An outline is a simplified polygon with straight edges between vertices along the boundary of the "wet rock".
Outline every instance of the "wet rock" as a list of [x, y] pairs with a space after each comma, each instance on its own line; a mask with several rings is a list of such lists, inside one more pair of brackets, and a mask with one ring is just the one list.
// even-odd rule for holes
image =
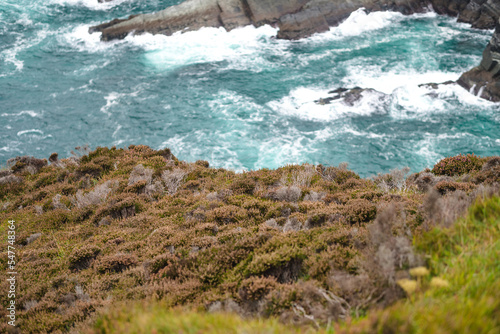
[[351, 89], [343, 88], [339, 88], [328, 92], [328, 94], [332, 94], [334, 96], [319, 99], [314, 102], [321, 105], [331, 104], [334, 100], [342, 100], [346, 105], [350, 106], [354, 106], [354, 104], [360, 101], [363, 97], [363, 93], [374, 93], [381, 96], [378, 98], [382, 100], [387, 96], [383, 93], [370, 88], [367, 89], [358, 87], [355, 87]]
[[425, 87], [434, 89], [438, 89], [440, 85], [446, 85], [455, 84], [455, 81], [453, 81], [449, 80], [442, 83], [431, 83], [419, 84], [418, 87]]
[[460, 85], [471, 93], [485, 99], [496, 102], [500, 102], [500, 83], [499, 79], [500, 75], [500, 28], [497, 26], [492, 38], [483, 53], [483, 57], [480, 65], [465, 73], [461, 76], [457, 82]]
[[[470, 23], [473, 28], [484, 29], [491, 29], [495, 28], [496, 22], [500, 16], [500, 4], [498, 1], [490, 0], [473, 0], [469, 1], [461, 1], [461, 9], [458, 16], [458, 22], [463, 22]], [[467, 3], [464, 8], [462, 4]]]

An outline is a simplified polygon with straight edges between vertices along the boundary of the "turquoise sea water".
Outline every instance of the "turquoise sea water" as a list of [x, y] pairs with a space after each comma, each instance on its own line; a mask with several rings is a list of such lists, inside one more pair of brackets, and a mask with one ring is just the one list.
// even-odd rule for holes
[[[456, 80], [461, 73], [479, 63], [481, 54], [491, 35], [491, 31], [472, 30], [469, 26], [431, 13], [406, 17], [396, 13], [373, 13], [355, 12], [346, 22], [328, 32], [299, 41], [284, 41], [273, 39], [277, 29], [267, 26], [242, 28], [230, 32], [209, 28], [170, 37], [146, 35], [129, 37], [125, 40], [107, 43], [100, 42], [98, 34], [88, 34], [88, 27], [114, 18], [162, 9], [180, 1], [162, 0], [135, 0], [98, 4], [96, 0], [3, 0], [0, 5], [0, 163], [18, 155], [49, 156], [53, 151], [68, 157], [73, 148], [80, 145], [124, 147], [133, 144], [144, 144], [156, 148], [170, 147], [177, 157], [191, 161], [201, 159], [210, 161], [211, 165], [239, 170], [278, 167], [288, 163], [320, 163], [332, 165], [348, 160], [351, 168], [365, 176], [397, 167], [410, 166], [414, 172], [431, 165], [444, 156], [473, 152], [482, 155], [500, 154], [500, 106], [477, 98], [456, 85], [441, 86], [437, 91], [417, 86], [422, 83]], [[338, 101], [329, 105], [318, 105], [313, 102], [334, 88], [356, 86], [374, 89], [382, 93], [366, 93], [356, 105], [350, 106]]]

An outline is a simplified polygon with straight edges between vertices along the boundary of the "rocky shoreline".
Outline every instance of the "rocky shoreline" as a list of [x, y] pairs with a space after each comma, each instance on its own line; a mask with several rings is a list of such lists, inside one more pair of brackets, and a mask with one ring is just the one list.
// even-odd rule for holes
[[313, 34], [327, 31], [330, 27], [338, 25], [357, 9], [364, 8], [367, 12], [382, 11], [396, 11], [406, 15], [433, 10], [439, 14], [457, 17], [458, 21], [471, 24], [474, 29], [491, 29], [496, 28], [491, 41], [484, 51], [481, 64], [461, 76], [457, 83], [474, 94], [491, 101], [500, 101], [500, 83], [497, 77], [500, 70], [500, 32], [498, 28], [498, 20], [500, 16], [500, 0], [395, 0], [383, 0], [379, 1], [361, 0], [340, 1], [336, 0], [296, 0], [292, 1], [280, 0], [188, 0], [180, 4], [155, 13], [135, 15], [125, 19], [117, 19], [89, 28], [90, 33], [101, 32], [103, 41], [125, 38], [130, 33], [139, 34], [146, 33], [170, 35], [179, 31], [191, 31], [206, 27], [223, 27], [227, 30], [249, 25], [259, 26], [269, 24], [279, 28], [277, 38], [294, 40], [307, 37]]

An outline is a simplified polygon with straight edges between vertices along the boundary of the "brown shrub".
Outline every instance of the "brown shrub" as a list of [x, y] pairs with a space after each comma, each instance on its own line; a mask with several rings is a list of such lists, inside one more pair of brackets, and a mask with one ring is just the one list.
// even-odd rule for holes
[[117, 254], [115, 255], [106, 256], [99, 260], [96, 264], [97, 271], [101, 273], [107, 273], [120, 272], [131, 267], [136, 265], [138, 261], [136, 255], [126, 254]]
[[217, 222], [223, 224], [227, 224], [236, 223], [241, 221], [247, 217], [247, 211], [237, 206], [231, 205], [225, 205], [227, 206], [220, 207], [210, 210], [207, 214], [207, 220]]
[[351, 224], [359, 224], [366, 223], [371, 221], [375, 218], [377, 211], [377, 207], [366, 199], [357, 199], [348, 203], [343, 209], [343, 213], [347, 220]]
[[88, 176], [94, 178], [99, 178], [102, 174], [104, 172], [103, 168], [99, 165], [92, 162], [88, 162], [90, 163], [83, 164], [78, 166], [75, 171], [77, 178], [81, 178], [85, 176]]
[[466, 192], [469, 192], [475, 189], [475, 185], [471, 183], [462, 183], [450, 181], [441, 181], [436, 184], [434, 188], [442, 195], [459, 190]]
[[242, 281], [239, 288], [238, 293], [239, 298], [244, 301], [256, 301], [261, 299], [265, 296], [271, 291], [275, 289], [278, 284], [275, 277], [264, 277], [251, 277]]
[[84, 247], [74, 249], [68, 259], [69, 263], [69, 268], [72, 270], [80, 270], [88, 268], [93, 260], [94, 260], [101, 251], [101, 249], [93, 244], [89, 246], [82, 246]]
[[13, 172], [17, 174], [26, 172], [30, 174], [35, 174], [39, 172], [42, 168], [48, 165], [47, 159], [38, 159], [33, 157], [25, 156], [19, 156], [14, 158], [7, 160], [7, 166], [10, 167]]
[[342, 184], [349, 179], [353, 178], [357, 179], [361, 178], [354, 172], [347, 169], [347, 164], [340, 164], [339, 167], [326, 167], [319, 165], [318, 170], [321, 174], [324, 179], [331, 182], [335, 182], [338, 184]]
[[252, 194], [256, 186], [256, 183], [254, 179], [250, 177], [245, 174], [241, 174], [231, 185], [231, 190], [236, 194]]

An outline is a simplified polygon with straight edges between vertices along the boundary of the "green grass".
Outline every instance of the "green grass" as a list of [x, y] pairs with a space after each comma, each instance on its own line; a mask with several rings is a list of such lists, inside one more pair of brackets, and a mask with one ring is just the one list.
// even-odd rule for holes
[[93, 333], [109, 334], [113, 333], [120, 334], [160, 333], [165, 334], [170, 333], [181, 334], [195, 334], [199, 333], [210, 334], [236, 333], [255, 334], [314, 333], [314, 329], [301, 329], [283, 325], [276, 319], [244, 319], [234, 314], [220, 313], [209, 313], [184, 310], [179, 308], [173, 309], [165, 307], [160, 302], [152, 302], [147, 304], [137, 305], [131, 308], [124, 306], [120, 308], [116, 308], [111, 312], [100, 318], [96, 323]]
[[371, 333], [500, 333], [500, 197], [495, 197], [485, 200], [478, 200], [470, 209], [466, 218], [458, 220], [454, 226], [448, 229], [436, 228], [416, 239], [416, 247], [428, 257], [432, 275], [446, 279], [450, 284], [448, 288], [433, 288], [428, 285], [429, 278], [423, 282], [421, 291], [411, 298], [383, 311], [372, 314], [366, 319], [357, 324], [344, 327], [345, 332]]

